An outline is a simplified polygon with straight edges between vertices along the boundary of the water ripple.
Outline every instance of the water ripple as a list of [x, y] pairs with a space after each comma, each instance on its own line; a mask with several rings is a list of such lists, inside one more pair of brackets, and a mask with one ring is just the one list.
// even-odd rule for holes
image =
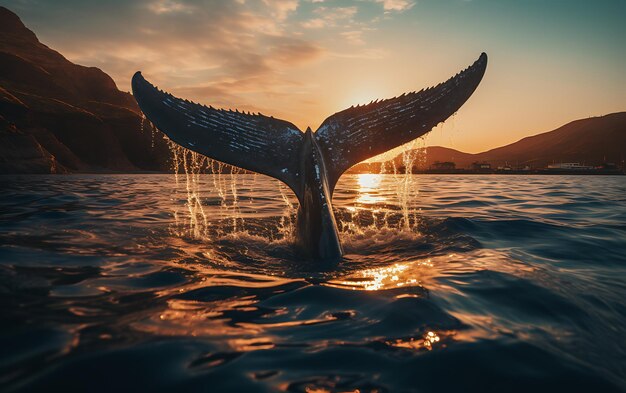
[[[622, 177], [514, 176], [413, 176], [410, 199], [398, 195], [398, 176], [343, 176], [334, 199], [347, 256], [337, 268], [322, 269], [298, 258], [288, 243], [294, 199], [269, 178], [247, 175], [198, 178], [204, 214], [194, 226], [190, 221], [187, 191], [167, 175], [0, 176], [0, 280], [1, 334], [0, 385], [3, 391], [104, 391], [121, 390], [192, 391], [380, 392], [395, 391], [623, 391], [626, 387], [626, 278], [626, 184]], [[221, 195], [215, 184], [236, 185], [237, 197]]]

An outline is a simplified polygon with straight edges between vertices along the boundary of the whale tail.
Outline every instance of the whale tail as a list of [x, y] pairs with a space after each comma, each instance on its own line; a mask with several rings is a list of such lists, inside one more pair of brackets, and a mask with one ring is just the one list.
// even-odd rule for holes
[[[160, 90], [145, 80], [138, 71], [132, 78], [133, 94], [141, 109], [154, 125], [179, 145], [222, 162], [279, 179], [291, 188], [302, 203], [303, 194], [300, 151], [305, 134], [290, 122], [263, 115], [208, 107], [177, 98]], [[314, 134], [323, 155], [327, 172], [326, 176], [331, 195], [340, 176], [353, 165], [424, 135], [457, 111], [472, 94], [482, 79], [487, 65], [487, 57], [484, 52], [475, 63], [447, 81], [431, 88], [360, 106], [352, 107], [328, 117]]]
[[160, 90], [144, 79], [140, 72], [136, 72], [132, 79], [133, 94], [141, 109], [148, 119], [174, 142], [188, 149], [228, 164], [276, 178], [288, 185], [297, 194], [297, 183], [298, 149], [302, 142], [304, 134], [292, 123], [260, 114], [247, 113], [204, 106], [181, 99]]
[[321, 149], [329, 162], [327, 165], [329, 186], [332, 192], [340, 176], [353, 165], [409, 142], [423, 135], [455, 113], [473, 93], [481, 81], [487, 67], [487, 55], [484, 53], [470, 66], [445, 82], [422, 91], [405, 94], [390, 99], [373, 102], [367, 105], [348, 108], [329, 117], [324, 121], [316, 133]]

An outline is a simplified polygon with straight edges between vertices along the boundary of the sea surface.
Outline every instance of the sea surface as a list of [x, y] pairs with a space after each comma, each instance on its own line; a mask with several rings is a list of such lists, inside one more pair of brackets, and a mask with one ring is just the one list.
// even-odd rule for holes
[[260, 175], [181, 175], [73, 175], [0, 177], [0, 391], [91, 392], [152, 391], [184, 392], [599, 392], [626, 391], [626, 177], [596, 176], [412, 175], [344, 175], [333, 198], [347, 256], [335, 267], [302, 260], [290, 245], [295, 209], [293, 195], [276, 181]]

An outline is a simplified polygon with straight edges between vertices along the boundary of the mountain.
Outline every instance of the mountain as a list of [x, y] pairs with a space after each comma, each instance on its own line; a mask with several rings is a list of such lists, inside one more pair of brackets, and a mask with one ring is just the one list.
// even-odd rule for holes
[[[111, 172], [168, 171], [171, 153], [160, 133], [155, 133], [150, 123], [144, 121], [136, 102], [129, 93], [119, 91], [111, 78], [100, 69], [73, 64], [57, 52], [39, 42], [35, 34], [24, 25], [18, 16], [4, 7], [0, 7], [0, 173]], [[453, 161], [458, 168], [467, 168], [475, 161], [486, 161], [495, 166], [508, 165], [540, 168], [554, 162], [579, 162], [591, 165], [600, 164], [605, 161], [621, 164], [626, 157], [626, 111], [603, 116], [573, 121], [555, 130], [532, 136], [502, 147], [476, 154], [472, 154], [437, 146], [427, 148], [425, 159], [418, 161], [421, 167], [426, 168], [436, 161]], [[351, 171], [379, 171], [380, 163], [358, 164]], [[402, 166], [402, 156], [394, 158], [397, 166]]]
[[155, 138], [149, 124], [145, 124], [136, 102], [129, 93], [119, 91], [111, 78], [98, 68], [75, 65], [60, 54], [39, 42], [35, 34], [24, 25], [18, 16], [4, 7], [0, 7], [0, 173], [38, 173], [88, 171], [159, 171], [167, 169], [170, 155], [166, 143], [160, 136]]
[[[494, 167], [506, 165], [517, 167], [528, 166], [532, 168], [543, 168], [552, 163], [569, 162], [578, 162], [590, 165], [597, 165], [607, 162], [621, 164], [626, 158], [626, 111], [573, 121], [551, 131], [524, 138], [512, 144], [475, 154], [461, 152], [453, 149], [437, 146], [426, 148], [425, 160], [420, 161], [419, 169], [426, 169], [435, 162], [454, 162], [457, 168], [469, 168], [473, 162], [488, 162]], [[352, 169], [357, 171], [368, 170], [376, 170], [380, 164], [360, 164]], [[397, 166], [402, 166], [402, 154], [394, 158]]]
[[626, 111], [603, 116], [576, 120], [551, 131], [524, 138], [517, 142], [481, 153], [476, 155], [478, 160], [491, 162], [493, 164], [500, 165], [506, 162], [510, 164], [528, 165], [536, 168], [543, 167], [551, 163], [568, 162], [579, 162], [591, 165], [601, 164], [605, 162], [621, 163], [626, 157]]

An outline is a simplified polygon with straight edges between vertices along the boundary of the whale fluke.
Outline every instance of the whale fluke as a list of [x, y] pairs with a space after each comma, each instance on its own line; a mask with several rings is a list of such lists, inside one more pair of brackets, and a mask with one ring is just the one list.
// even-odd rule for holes
[[337, 261], [342, 254], [331, 202], [333, 191], [340, 176], [353, 165], [420, 137], [455, 113], [473, 93], [481, 81], [487, 67], [487, 55], [483, 53], [472, 65], [447, 81], [431, 88], [401, 95], [390, 99], [373, 101], [366, 105], [356, 105], [328, 117], [314, 134], [309, 127], [304, 133], [290, 122], [265, 115], [213, 108], [180, 99], [160, 90], [151, 84], [138, 71], [132, 78], [133, 94], [145, 116], [172, 140], [181, 146], [222, 162], [279, 179], [293, 190], [299, 201], [297, 241], [308, 257]]
[[433, 88], [407, 94], [358, 107], [346, 109], [327, 118], [321, 125], [316, 133], [321, 149], [331, 163], [327, 165], [331, 193], [342, 173], [355, 164], [411, 141], [423, 135], [455, 113], [473, 93], [481, 81], [486, 69], [487, 55], [483, 52], [475, 63], [449, 80]]
[[137, 71], [132, 80], [133, 94], [143, 112], [150, 121], [173, 141], [186, 148], [225, 163], [276, 178], [289, 186], [297, 194], [299, 193], [296, 172], [299, 160], [298, 147], [302, 142], [304, 134], [292, 123], [258, 114], [247, 114], [229, 110], [218, 109], [182, 100], [160, 90], [144, 79], [141, 73]]

